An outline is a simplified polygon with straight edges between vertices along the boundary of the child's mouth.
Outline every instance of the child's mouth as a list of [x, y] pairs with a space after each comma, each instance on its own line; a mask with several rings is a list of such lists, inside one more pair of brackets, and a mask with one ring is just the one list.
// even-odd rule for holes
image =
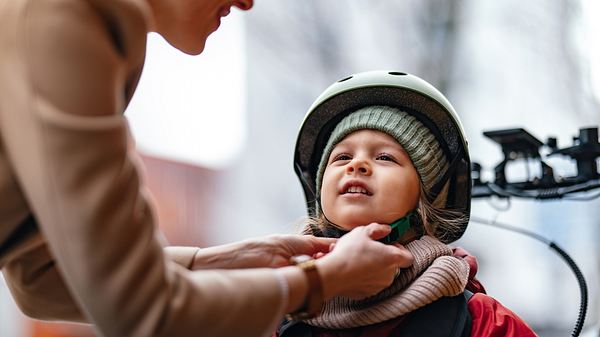
[[356, 186], [353, 186], [351, 187], [342, 194], [360, 194], [371, 195], [371, 193], [370, 193], [364, 188]]
[[370, 196], [373, 194], [364, 184], [357, 182], [347, 182], [343, 187], [340, 194], [345, 195], [349, 194], [354, 195], [363, 195]]

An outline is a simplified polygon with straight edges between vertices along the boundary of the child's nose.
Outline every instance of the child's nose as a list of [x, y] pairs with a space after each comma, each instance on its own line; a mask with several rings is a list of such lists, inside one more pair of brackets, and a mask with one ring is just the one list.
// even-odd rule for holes
[[346, 169], [347, 174], [358, 173], [364, 175], [371, 175], [372, 171], [370, 166], [365, 160], [357, 159], [353, 159], [348, 165]]

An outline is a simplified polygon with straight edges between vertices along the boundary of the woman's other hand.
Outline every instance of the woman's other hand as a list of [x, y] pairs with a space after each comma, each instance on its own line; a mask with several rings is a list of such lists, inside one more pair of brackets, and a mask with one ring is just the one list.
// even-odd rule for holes
[[331, 245], [337, 241], [337, 239], [331, 238], [319, 238], [307, 235], [271, 235], [269, 236], [249, 239], [234, 243], [225, 245], [206, 248], [199, 250], [194, 258], [191, 270], [208, 269], [235, 269], [268, 267], [273, 268], [281, 267], [290, 265], [289, 259], [295, 255], [305, 255], [316, 256], [320, 253], [329, 253]]

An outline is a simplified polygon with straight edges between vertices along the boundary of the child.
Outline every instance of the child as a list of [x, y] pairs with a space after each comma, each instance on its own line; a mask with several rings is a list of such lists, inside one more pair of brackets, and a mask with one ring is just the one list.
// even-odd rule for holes
[[414, 256], [413, 266], [399, 271], [393, 283], [375, 296], [359, 300], [338, 297], [324, 303], [319, 314], [309, 319], [285, 319], [275, 334], [281, 337], [304, 336], [324, 337], [342, 336], [536, 336], [534, 332], [515, 314], [487, 295], [475, 277], [476, 261], [461, 250], [454, 253], [446, 244], [457, 240], [465, 231], [469, 220], [471, 191], [470, 164], [466, 140], [459, 119], [447, 99], [431, 85], [417, 77], [397, 72], [368, 72], [351, 76], [336, 83], [326, 90], [311, 107], [302, 125], [296, 145], [295, 168], [303, 186], [312, 220], [306, 225], [305, 234], [337, 238], [354, 228], [374, 222], [392, 225], [393, 231], [382, 241], [389, 244], [404, 245]]

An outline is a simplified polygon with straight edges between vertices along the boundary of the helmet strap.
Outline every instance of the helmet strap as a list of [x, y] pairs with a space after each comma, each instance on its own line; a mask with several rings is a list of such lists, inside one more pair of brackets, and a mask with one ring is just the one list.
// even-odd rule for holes
[[450, 178], [455, 173], [459, 163], [462, 156], [463, 149], [459, 147], [458, 151], [450, 163], [449, 167], [443, 175], [441, 179], [431, 188], [429, 197], [433, 200], [436, 200], [439, 194]]
[[379, 240], [377, 240], [385, 244], [391, 244], [397, 242], [411, 227], [416, 228], [419, 221], [419, 216], [416, 210], [413, 210], [403, 217], [391, 223], [390, 226], [392, 230], [387, 236]]

